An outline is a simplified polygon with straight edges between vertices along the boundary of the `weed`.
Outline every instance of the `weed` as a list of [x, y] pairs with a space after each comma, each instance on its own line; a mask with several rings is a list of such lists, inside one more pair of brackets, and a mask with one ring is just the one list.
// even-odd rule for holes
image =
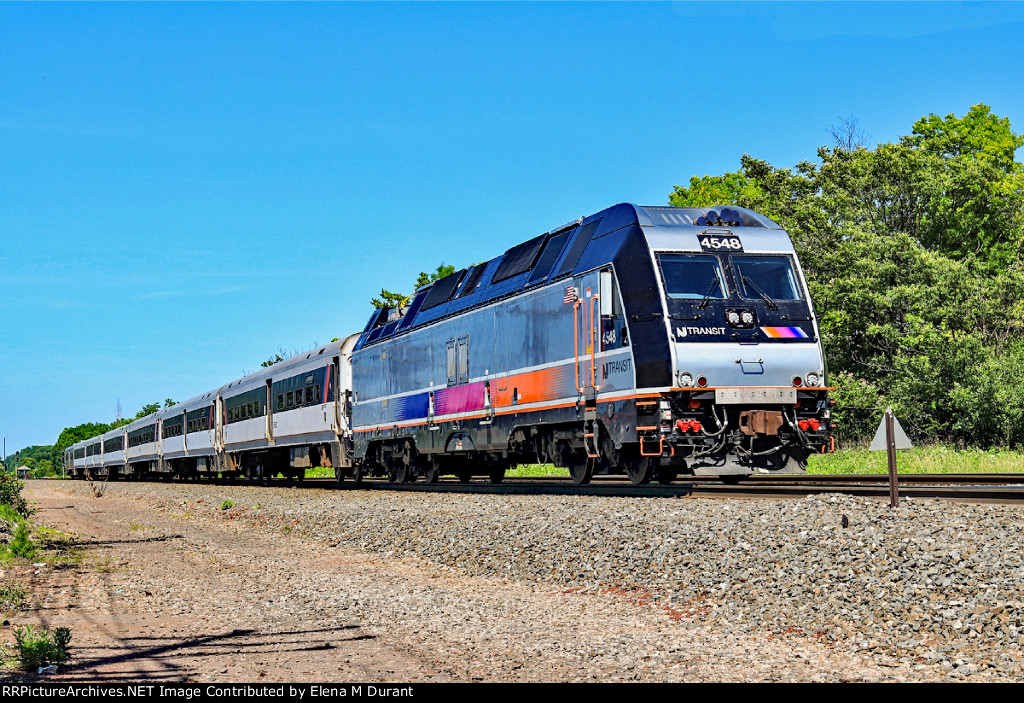
[[227, 510], [234, 507], [235, 503], [230, 499], [222, 502], [221, 506], [221, 510]]
[[22, 669], [30, 671], [53, 664], [60, 666], [67, 662], [69, 658], [68, 648], [71, 638], [71, 631], [65, 627], [58, 627], [53, 632], [43, 629], [37, 631], [32, 625], [26, 625], [15, 630], [14, 634], [18, 662]]
[[34, 511], [29, 507], [27, 502], [21, 494], [23, 486], [23, 482], [9, 474], [4, 473], [0, 475], [0, 503], [9, 506], [17, 513], [25, 518], [30, 517]]
[[14, 556], [29, 560], [35, 556], [36, 551], [36, 547], [29, 537], [29, 528], [27, 522], [20, 522], [16, 528], [12, 539], [8, 547], [9, 552]]
[[25, 588], [16, 584], [0, 584], [0, 609], [7, 610], [19, 610], [24, 609], [27, 605], [27, 598], [28, 594]]

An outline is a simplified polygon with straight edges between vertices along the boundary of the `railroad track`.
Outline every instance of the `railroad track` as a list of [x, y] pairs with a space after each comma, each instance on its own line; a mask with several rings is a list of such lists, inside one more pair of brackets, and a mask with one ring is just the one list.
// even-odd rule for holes
[[[269, 481], [269, 486], [346, 490], [382, 490], [400, 492], [435, 492], [519, 495], [589, 495], [627, 497], [764, 499], [799, 498], [818, 493], [842, 493], [867, 497], [888, 498], [890, 494], [887, 475], [758, 475], [746, 477], [736, 483], [725, 483], [716, 477], [686, 476], [669, 485], [651, 484], [636, 487], [620, 476], [597, 476], [590, 485], [574, 486], [568, 477], [530, 477], [508, 478], [500, 484], [493, 484], [481, 477], [465, 484], [449, 477], [435, 484], [422, 483], [394, 484], [382, 479], [365, 479], [358, 488], [350, 480], [339, 485], [331, 478], [308, 479], [302, 483], [280, 480]], [[900, 498], [938, 498], [956, 501], [1011, 504], [1024, 503], [1024, 474], [972, 474], [960, 475], [909, 474], [898, 477]], [[245, 480], [218, 480], [216, 485], [249, 485]]]
[[[694, 497], [717, 498], [798, 498], [821, 493], [842, 493], [867, 497], [890, 498], [888, 477], [884, 475], [857, 475], [835, 476], [805, 475], [753, 475], [735, 483], [725, 483], [715, 477], [682, 477], [670, 485], [651, 484], [640, 486], [631, 485], [625, 477], [596, 477], [588, 486], [574, 486], [568, 478], [546, 477], [507, 479], [502, 484], [494, 485], [482, 479], [467, 484], [454, 481], [445, 481], [435, 484], [414, 483], [397, 485], [382, 481], [363, 482], [364, 487], [378, 490], [519, 494], [603, 495], [608, 496], [685, 498]], [[946, 475], [917, 475], [900, 476], [899, 491], [901, 498], [938, 498], [968, 502], [1005, 503], [1024, 503], [1024, 474]]]

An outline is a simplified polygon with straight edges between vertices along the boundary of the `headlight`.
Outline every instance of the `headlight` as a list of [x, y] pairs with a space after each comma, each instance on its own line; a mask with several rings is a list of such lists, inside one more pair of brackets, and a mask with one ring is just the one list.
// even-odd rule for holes
[[740, 314], [733, 310], [729, 310], [726, 314], [727, 320], [730, 325], [736, 325], [740, 323]]
[[754, 317], [752, 312], [744, 310], [741, 314], [741, 319], [744, 324], [749, 325], [754, 322]]
[[816, 372], [808, 372], [805, 376], [806, 385], [810, 387], [819, 387], [821, 379], [820, 375]]
[[689, 387], [693, 385], [693, 375], [687, 372], [679, 374], [679, 380], [680, 386]]

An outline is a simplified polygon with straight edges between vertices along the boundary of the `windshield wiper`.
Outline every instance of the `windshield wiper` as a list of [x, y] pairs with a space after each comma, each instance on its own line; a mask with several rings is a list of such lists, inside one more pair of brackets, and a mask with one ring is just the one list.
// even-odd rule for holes
[[778, 304], [757, 285], [753, 280], [746, 276], [743, 276], [743, 281], [751, 286], [751, 288], [762, 297], [771, 310], [778, 310]]
[[717, 277], [714, 277], [706, 292], [697, 306], [698, 309], [705, 309], [708, 305], [710, 301], [710, 296], [715, 286], [720, 286], [720, 282]]

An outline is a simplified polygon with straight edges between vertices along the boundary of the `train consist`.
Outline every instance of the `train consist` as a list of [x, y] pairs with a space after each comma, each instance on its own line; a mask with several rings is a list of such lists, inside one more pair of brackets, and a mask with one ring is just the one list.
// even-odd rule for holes
[[799, 262], [787, 233], [770, 219], [743, 208], [672, 208], [621, 204], [541, 234], [484, 263], [454, 273], [416, 291], [408, 307], [376, 309], [362, 332], [273, 366], [69, 448], [64, 460], [71, 475], [95, 477], [247, 477], [259, 481], [278, 474], [301, 481], [308, 467], [332, 467], [337, 479], [386, 476], [393, 482], [485, 475], [497, 483], [515, 463], [551, 463], [568, 469], [576, 485], [587, 483], [595, 473], [625, 473], [633, 483], [670, 482], [682, 473], [740, 477], [754, 472], [801, 471], [810, 453], [824, 451], [830, 444], [831, 408], [817, 323]]

